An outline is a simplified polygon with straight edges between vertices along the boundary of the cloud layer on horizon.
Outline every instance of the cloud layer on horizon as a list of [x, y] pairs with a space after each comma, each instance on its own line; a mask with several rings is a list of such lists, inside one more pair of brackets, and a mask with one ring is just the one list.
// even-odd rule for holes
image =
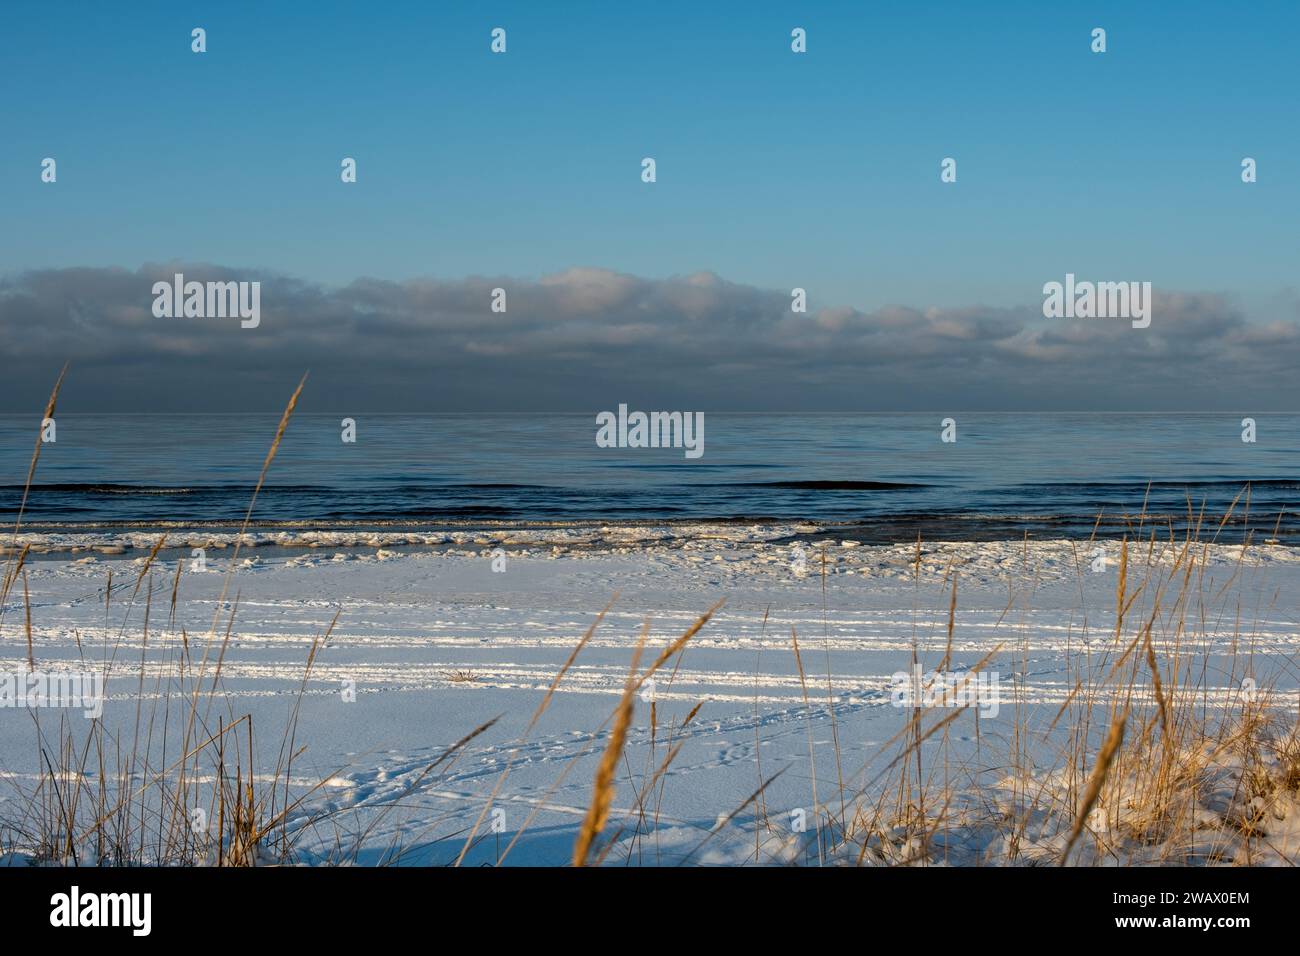
[[[1300, 318], [1253, 323], [1222, 295], [1155, 291], [1151, 328], [1135, 329], [1121, 319], [1044, 319], [1038, 302], [1018, 308], [921, 309], [899, 306], [866, 313], [843, 307], [792, 314], [789, 293], [732, 283], [710, 273], [653, 280], [594, 268], [577, 268], [536, 280], [476, 276], [454, 281], [358, 279], [337, 289], [278, 275], [194, 263], [149, 264], [138, 270], [82, 267], [28, 272], [0, 279], [0, 352], [5, 359], [0, 411], [39, 410], [63, 361], [71, 362], [61, 407], [83, 411], [227, 411], [279, 409], [304, 370], [312, 370], [303, 406], [308, 411], [457, 411], [600, 410], [623, 402], [646, 409], [715, 410], [1260, 410], [1298, 407], [1294, 370], [1300, 366]], [[154, 318], [152, 286], [180, 272], [189, 280], [261, 281], [261, 326], [241, 330], [238, 319]], [[492, 288], [507, 289], [508, 312], [490, 311]]]

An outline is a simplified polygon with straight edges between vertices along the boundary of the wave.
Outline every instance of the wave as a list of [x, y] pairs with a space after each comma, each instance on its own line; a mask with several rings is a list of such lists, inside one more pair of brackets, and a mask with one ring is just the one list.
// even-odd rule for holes
[[1154, 488], [1184, 488], [1188, 487], [1207, 488], [1239, 489], [1247, 486], [1286, 489], [1300, 488], [1300, 478], [1271, 478], [1261, 479], [1239, 478], [1211, 478], [1167, 479], [1151, 480], [1135, 477], [1131, 478], [1104, 480], [1025, 483], [1009, 487], [1018, 489], [1027, 488], [1052, 489], [1109, 489]]
[[[138, 495], [159, 495], [226, 494], [244, 491], [251, 493], [253, 486], [212, 485], [204, 486], [171, 487], [102, 483], [59, 483], [43, 484], [33, 483], [29, 491], [34, 494], [52, 493], [67, 494]], [[18, 484], [0, 485], [0, 493], [22, 493], [25, 486]]]
[[[594, 487], [545, 485], [514, 483], [404, 483], [368, 486], [264, 485], [261, 492], [273, 494], [308, 494], [357, 496], [426, 495], [451, 492], [522, 492], [533, 491], [551, 494], [580, 496], [619, 493], [619, 489]], [[175, 496], [190, 495], [251, 495], [255, 486], [240, 484], [216, 484], [173, 487], [114, 483], [53, 483], [31, 485], [32, 494], [139, 495]], [[861, 480], [789, 480], [749, 482], [686, 482], [684, 486], [698, 489], [759, 488], [789, 490], [862, 491], [916, 490], [937, 487], [926, 483]], [[0, 493], [22, 493], [24, 485], [0, 485]]]
[[761, 488], [804, 490], [859, 491], [926, 489], [934, 486], [928, 484], [880, 481], [842, 480], [777, 480], [765, 482], [741, 482], [706, 485], [702, 487]]
[[[571, 490], [553, 486], [510, 483], [440, 483], [424, 484], [378, 485], [370, 487], [268, 484], [262, 487], [262, 492], [308, 494], [426, 494], [447, 491], [521, 491], [534, 490], [551, 492]], [[164, 486], [95, 482], [91, 483], [33, 483], [29, 489], [33, 493], [124, 495], [251, 495], [255, 488], [253, 484], [212, 484], [185, 486]], [[0, 493], [23, 493], [25, 486], [19, 484], [0, 484]]]

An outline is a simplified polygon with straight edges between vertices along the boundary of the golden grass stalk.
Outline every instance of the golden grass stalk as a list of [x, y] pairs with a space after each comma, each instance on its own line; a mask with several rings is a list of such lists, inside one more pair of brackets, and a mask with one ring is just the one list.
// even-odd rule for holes
[[[648, 621], [642, 630], [623, 692], [617, 709], [607, 745], [595, 775], [592, 799], [575, 842], [572, 862], [575, 867], [585, 866], [593, 843], [605, 826], [615, 793], [615, 778], [618, 762], [622, 754], [634, 708], [635, 694], [640, 683], [635, 676], [649, 628]], [[666, 655], [661, 655], [655, 666], [667, 659]], [[688, 637], [699, 630], [688, 631]]]
[[1072, 830], [1059, 859], [1059, 865], [1065, 865], [1070, 853], [1086, 824], [1087, 819], [1100, 794], [1115, 757], [1123, 741], [1125, 725], [1129, 711], [1125, 709], [1112, 724], [1099, 752], [1093, 772], [1089, 779], [1079, 810], [1074, 822]]
[[[31, 458], [18, 513], [15, 523], [14, 533], [15, 539], [20, 527], [32, 481], [34, 477], [42, 446], [43, 427], [38, 430], [33, 454]], [[58, 376], [42, 416], [42, 427], [45, 420], [54, 418], [58, 396], [68, 367], [66, 362]]]
[[305, 373], [290, 398], [279, 421], [274, 438], [265, 458], [237, 539], [223, 584], [223, 588], [215, 609], [209, 639], [215, 634], [220, 613], [227, 597], [230, 578], [234, 572], [238, 556], [258, 498], [270, 466], [274, 459], [309, 375]]

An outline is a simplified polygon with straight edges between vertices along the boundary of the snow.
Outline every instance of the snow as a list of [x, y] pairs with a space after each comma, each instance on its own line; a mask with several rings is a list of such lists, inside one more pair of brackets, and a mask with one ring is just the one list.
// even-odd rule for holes
[[[1050, 541], [868, 545], [810, 526], [640, 525], [450, 531], [446, 533], [277, 532], [252, 534], [238, 557], [225, 606], [238, 605], [222, 667], [218, 708], [235, 717], [251, 713], [259, 742], [259, 782], [270, 781], [312, 642], [338, 620], [303, 692], [291, 787], [317, 790], [295, 820], [299, 862], [442, 864], [454, 861], [489, 798], [492, 807], [464, 864], [567, 864], [643, 622], [650, 622], [642, 668], [720, 599], [724, 607], [655, 677], [653, 727], [649, 691], [638, 697], [609, 824], [606, 864], [802, 862], [975, 864], [1050, 862], [1062, 851], [1075, 811], [1053, 758], [1061, 743], [1050, 725], [1075, 688], [1080, 659], [1105, 654], [1113, 635], [1119, 542]], [[142, 627], [145, 587], [127, 616], [130, 592], [157, 535], [19, 536], [43, 555], [27, 562], [34, 658], [45, 669], [78, 668], [83, 658], [108, 674], [104, 721], [129, 741], [137, 700], [159, 702], [169, 687], [182, 632], [200, 649], [225, 584], [234, 535], [179, 533], [152, 568], [154, 605], [146, 647]], [[913, 712], [891, 705], [890, 675], [950, 657], [949, 670], [975, 667], [1001, 643], [991, 663], [1009, 694], [996, 718], [957, 715], [938, 743], [921, 747], [928, 774], [952, 773], [955, 799], [943, 830], [928, 842], [909, 829], [857, 830], [866, 851], [823, 853], [815, 825], [839, 802], [838, 776], [850, 795], [870, 788]], [[1286, 546], [1210, 546], [1204, 552], [1203, 594], [1217, 599], [1178, 640], [1209, 662], [1197, 699], [1226, 714], [1239, 705], [1246, 656], [1267, 707], [1295, 721], [1296, 677], [1286, 666], [1300, 644], [1300, 554]], [[1267, 825], [1268, 841], [1227, 834], [1223, 823], [1243, 807], [1209, 787], [1203, 804], [1204, 840], [1176, 851], [1201, 863], [1295, 861], [1300, 839], [1295, 792], [1283, 790], [1252, 809]], [[18, 710], [0, 710], [0, 822], [12, 817], [39, 776], [32, 720]], [[1074, 861], [1102, 865], [1169, 858], [1170, 849], [1107, 833], [1125, 822], [1104, 808]], [[21, 594], [6, 607], [0, 672], [26, 669], [26, 641], [12, 639], [23, 613]], [[528, 723], [573, 648], [616, 593], [613, 605], [558, 686], [538, 725]], [[1168, 570], [1179, 557], [1176, 545], [1141, 546], [1128, 560]], [[1008, 774], [1016, 720], [1031, 728], [1018, 785]], [[428, 767], [457, 740], [496, 717], [497, 722], [433, 772]], [[1205, 771], [1230, 791], [1242, 771], [1221, 755]], [[1036, 779], [1057, 809], [1025, 805], [1023, 779]], [[1023, 814], [1026, 826], [1012, 847], [997, 820]], [[174, 627], [166, 621], [177, 560], [183, 561]], [[205, 572], [188, 571], [191, 547], [208, 547]], [[951, 643], [946, 625], [954, 580], [958, 599]], [[1175, 635], [1157, 627], [1155, 649], [1167, 651]], [[115, 594], [106, 614], [103, 589], [112, 570]], [[504, 571], [493, 571], [494, 549], [505, 550]], [[671, 747], [682, 749], [651, 784]], [[803, 678], [794, 656], [791, 630], [798, 636]], [[1096, 546], [1111, 560], [1092, 571]]]

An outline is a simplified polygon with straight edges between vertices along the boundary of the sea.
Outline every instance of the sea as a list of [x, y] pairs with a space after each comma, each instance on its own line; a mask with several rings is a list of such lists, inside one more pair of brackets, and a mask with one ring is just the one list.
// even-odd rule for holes
[[[341, 415], [298, 415], [291, 419], [252, 512], [250, 528], [362, 529], [660, 522], [806, 522], [841, 531], [865, 542], [1109, 536], [1198, 531], [1207, 539], [1300, 542], [1300, 414], [1057, 413], [771, 414], [705, 412], [703, 454], [693, 459], [681, 448], [600, 448], [595, 413], [463, 414], [353, 414], [356, 441], [344, 442]], [[23, 530], [93, 533], [132, 528], [238, 528], [243, 521], [280, 415], [68, 414], [58, 415], [53, 441], [44, 442], [22, 516]], [[0, 519], [12, 525], [18, 518], [40, 422], [30, 416], [0, 416]], [[1243, 441], [1247, 417], [1253, 419], [1253, 441]]]

